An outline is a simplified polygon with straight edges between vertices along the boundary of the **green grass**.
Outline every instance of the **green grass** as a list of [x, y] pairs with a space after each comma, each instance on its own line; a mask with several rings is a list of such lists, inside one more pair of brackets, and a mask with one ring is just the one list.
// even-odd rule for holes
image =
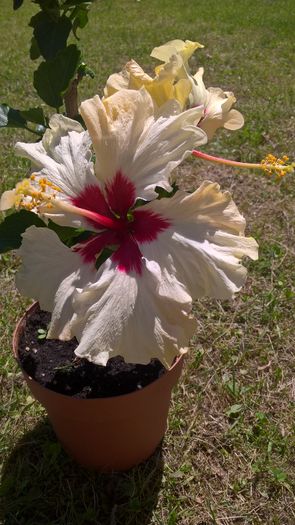
[[[295, 521], [294, 500], [294, 408], [295, 394], [294, 371], [294, 313], [295, 299], [294, 276], [294, 207], [295, 185], [293, 176], [288, 176], [280, 184], [258, 174], [218, 168], [193, 160], [179, 168], [178, 177], [183, 187], [192, 188], [206, 178], [220, 182], [221, 186], [232, 191], [235, 201], [247, 218], [248, 232], [260, 243], [260, 259], [248, 264], [249, 274], [246, 286], [233, 302], [199, 301], [194, 309], [198, 327], [186, 365], [185, 372], [174, 395], [167, 434], [162, 447], [147, 463], [124, 474], [102, 475], [86, 471], [76, 466], [60, 448], [41, 408], [31, 398], [11, 355], [11, 337], [15, 322], [28, 303], [15, 292], [13, 279], [19, 261], [13, 256], [1, 256], [1, 306], [0, 329], [1, 349], [2, 431], [0, 440], [3, 459], [1, 494], [3, 502], [1, 516], [4, 525], [196, 525], [293, 525]], [[101, 92], [107, 76], [120, 68], [131, 56], [151, 71], [154, 64], [148, 55], [153, 47], [173, 38], [198, 40], [207, 47], [195, 54], [194, 65], [204, 65], [207, 85], [219, 86], [234, 92], [246, 121], [244, 128], [234, 133], [220, 132], [206, 150], [237, 159], [259, 160], [268, 153], [293, 155], [294, 151], [294, 47], [294, 6], [292, 0], [233, 1], [141, 0], [102, 0], [93, 7], [88, 28], [80, 36], [86, 60], [96, 73], [95, 81], [85, 81], [80, 90], [82, 99]], [[34, 106], [38, 101], [30, 86], [34, 66], [28, 59], [30, 30], [26, 24], [34, 9], [29, 0], [14, 14], [8, 1], [0, 12], [1, 100], [17, 107]], [[13, 154], [15, 140], [33, 140], [27, 132], [1, 131], [1, 191], [25, 176], [28, 164]]]

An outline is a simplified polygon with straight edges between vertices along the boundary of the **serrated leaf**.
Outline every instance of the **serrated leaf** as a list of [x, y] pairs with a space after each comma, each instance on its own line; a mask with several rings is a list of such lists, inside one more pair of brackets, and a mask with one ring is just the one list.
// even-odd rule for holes
[[6, 217], [0, 225], [0, 253], [4, 253], [10, 250], [16, 249], [20, 247], [22, 240], [21, 236], [25, 231], [30, 226], [34, 225], [38, 227], [46, 227], [45, 223], [34, 213], [26, 210], [22, 210]]
[[21, 111], [16, 109], [12, 108], [6, 104], [1, 104], [0, 107], [0, 128], [3, 127], [8, 127], [25, 128], [27, 123], [27, 122], [23, 116], [21, 115]]
[[42, 11], [33, 16], [29, 25], [34, 28], [33, 34], [39, 49], [43, 57], [47, 60], [52, 59], [56, 56], [57, 52], [66, 47], [67, 39], [72, 28], [71, 20], [64, 15], [54, 20], [47, 12]]
[[20, 112], [22, 117], [26, 119], [27, 121], [32, 122], [38, 124], [42, 126], [46, 126], [46, 121], [43, 109], [41, 107], [37, 107], [35, 108], [31, 108], [27, 110], [23, 111]]
[[38, 94], [48, 105], [57, 109], [63, 105], [63, 95], [67, 90], [77, 71], [81, 58], [81, 54], [76, 45], [73, 44], [58, 52], [55, 58], [41, 63], [39, 67], [34, 74], [34, 86]]

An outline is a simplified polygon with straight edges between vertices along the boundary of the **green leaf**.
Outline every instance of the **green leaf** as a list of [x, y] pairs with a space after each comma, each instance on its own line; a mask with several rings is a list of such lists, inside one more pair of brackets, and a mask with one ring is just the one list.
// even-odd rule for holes
[[37, 331], [38, 335], [37, 336], [38, 340], [46, 339], [47, 335], [47, 330], [45, 330], [41, 328], [40, 327]]
[[77, 35], [76, 33], [78, 28], [82, 29], [83, 28], [87, 25], [88, 21], [88, 8], [83, 6], [79, 7], [76, 7], [73, 12], [71, 18], [73, 21], [73, 32], [76, 38], [78, 39]]
[[16, 10], [22, 5], [24, 0], [13, 0], [13, 9]]
[[108, 246], [102, 250], [96, 260], [95, 266], [97, 270], [117, 249], [117, 246]]
[[243, 410], [243, 405], [239, 404], [234, 404], [226, 411], [226, 415], [231, 418], [234, 417], [238, 416]]
[[47, 12], [41, 11], [32, 17], [29, 25], [34, 28], [33, 34], [39, 49], [42, 55], [46, 60], [54, 58], [59, 50], [64, 49], [66, 46], [67, 39], [72, 28], [71, 20], [64, 15], [54, 20]]
[[62, 8], [68, 8], [72, 7], [81, 6], [81, 4], [85, 4], [85, 6], [90, 6], [93, 2], [94, 0], [87, 1], [83, 0], [67, 0], [62, 4]]
[[272, 474], [276, 481], [280, 483], [284, 483], [287, 479], [287, 475], [284, 471], [279, 468], [275, 467], [271, 467], [269, 470], [271, 474]]
[[172, 191], [170, 191], [170, 192], [161, 187], [157, 186], [156, 185], [155, 191], [158, 195], [158, 200], [162, 198], [169, 198], [173, 197], [178, 190], [179, 189], [176, 183], [174, 182], [172, 185]]
[[45, 117], [43, 109], [41, 107], [37, 107], [35, 108], [31, 108], [27, 110], [23, 111], [20, 112], [22, 117], [26, 119], [27, 121], [39, 124], [46, 127], [46, 117]]
[[88, 76], [93, 79], [95, 77], [95, 73], [94, 72], [91, 68], [89, 68], [85, 62], [82, 62], [79, 67], [78, 70], [78, 74], [81, 78], [82, 77]]
[[33, 36], [31, 40], [30, 52], [30, 56], [31, 60], [34, 60], [40, 57], [41, 55], [41, 54], [36, 38]]
[[6, 217], [0, 225], [0, 253], [3, 253], [13, 249], [16, 249], [20, 247], [22, 240], [21, 236], [25, 231], [29, 227], [33, 225], [40, 227], [46, 227], [45, 223], [34, 213], [26, 210], [22, 210]]
[[51, 16], [52, 19], [56, 20], [59, 18], [60, 14], [60, 9], [59, 0], [33, 0], [33, 2], [39, 5], [41, 10], [47, 13]]
[[61, 241], [65, 244], [70, 247], [79, 242], [87, 239], [94, 232], [89, 232], [82, 229], [77, 229], [69, 227], [61, 226], [57, 224], [50, 220], [48, 221], [48, 227], [56, 233]]
[[39, 67], [34, 74], [34, 86], [38, 94], [48, 105], [57, 109], [63, 104], [63, 95], [67, 90], [77, 71], [81, 58], [81, 53], [77, 46], [73, 44], [58, 52], [55, 58], [41, 63]]
[[0, 107], [0, 128], [5, 127], [26, 128], [27, 123], [24, 117], [22, 116], [21, 111], [16, 109], [12, 108], [6, 104], [1, 104]]

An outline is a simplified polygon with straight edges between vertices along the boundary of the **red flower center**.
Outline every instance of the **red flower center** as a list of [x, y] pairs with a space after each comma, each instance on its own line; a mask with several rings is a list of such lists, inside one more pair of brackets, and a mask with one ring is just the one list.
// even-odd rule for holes
[[105, 187], [105, 196], [97, 185], [87, 186], [81, 194], [72, 200], [73, 204], [90, 212], [88, 220], [91, 225], [103, 229], [86, 241], [78, 245], [74, 248], [83, 258], [86, 263], [94, 262], [103, 249], [109, 246], [116, 247], [111, 259], [118, 264], [118, 269], [127, 273], [134, 271], [140, 275], [142, 271], [142, 254], [139, 247], [140, 244], [154, 241], [160, 233], [169, 227], [170, 223], [160, 215], [143, 208], [133, 210], [136, 198], [135, 185], [119, 171], [111, 182]]

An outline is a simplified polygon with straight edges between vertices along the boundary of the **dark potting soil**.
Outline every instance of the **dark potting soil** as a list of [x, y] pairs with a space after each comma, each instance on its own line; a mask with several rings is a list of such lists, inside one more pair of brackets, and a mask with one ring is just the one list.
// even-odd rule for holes
[[46, 331], [50, 320], [50, 314], [37, 309], [28, 319], [23, 335], [20, 339], [19, 348], [19, 359], [22, 367], [26, 373], [42, 385], [56, 392], [78, 398], [88, 398], [111, 397], [129, 393], [142, 388], [157, 379], [165, 372], [165, 367], [156, 359], [152, 359], [149, 365], [127, 364], [121, 356], [109, 359], [106, 366], [97, 365], [75, 356], [74, 351], [78, 344], [77, 340], [63, 341], [48, 339], [40, 339], [40, 329]]

